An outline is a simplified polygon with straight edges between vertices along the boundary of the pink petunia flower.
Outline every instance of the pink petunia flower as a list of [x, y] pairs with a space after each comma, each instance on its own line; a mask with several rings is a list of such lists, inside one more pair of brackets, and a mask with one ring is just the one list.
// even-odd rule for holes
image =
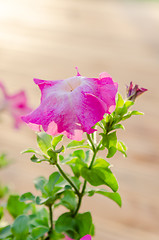
[[136, 98], [143, 93], [149, 89], [141, 88], [137, 85], [136, 84], [133, 88], [133, 84], [131, 81], [129, 86], [127, 86], [127, 98], [132, 101], [135, 101]]
[[1, 81], [0, 83], [0, 88], [2, 92], [2, 96], [3, 95], [0, 102], [0, 110], [7, 110], [12, 116], [14, 120], [14, 126], [15, 128], [19, 128], [20, 124], [22, 123], [21, 116], [25, 114], [27, 114], [33, 110], [29, 107], [28, 107], [26, 94], [25, 93], [24, 91], [21, 91], [13, 95], [8, 95], [4, 86]]
[[117, 91], [118, 85], [112, 81], [112, 78], [106, 73], [102, 73], [99, 78], [89, 78], [81, 76], [77, 70], [77, 76], [72, 77], [64, 80], [49, 81], [34, 79], [35, 84], [39, 86], [42, 95], [41, 98], [41, 103], [39, 107], [32, 112], [26, 116], [21, 118], [27, 123], [32, 123], [42, 127], [44, 131], [51, 135], [55, 135], [60, 133], [64, 134], [68, 137], [75, 140], [81, 140], [83, 131], [89, 134], [95, 131], [92, 127], [98, 122], [103, 119], [103, 115], [106, 113], [111, 113], [115, 108], [115, 98]]
[[[91, 240], [91, 236], [90, 235], [86, 235], [79, 240]], [[65, 240], [75, 240], [73, 239], [72, 239], [67, 236], [65, 236]]]

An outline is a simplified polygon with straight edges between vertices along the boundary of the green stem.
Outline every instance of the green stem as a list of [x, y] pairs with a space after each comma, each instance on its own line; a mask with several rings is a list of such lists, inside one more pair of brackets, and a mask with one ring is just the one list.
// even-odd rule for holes
[[49, 234], [51, 234], [53, 230], [53, 216], [52, 205], [50, 205], [49, 208], [50, 224], [50, 229]]
[[68, 176], [67, 176], [58, 163], [56, 163], [56, 165], [58, 169], [61, 174], [67, 181], [72, 187], [75, 191], [78, 196], [80, 195], [80, 193], [77, 188]]
[[[97, 147], [97, 149], [95, 146], [89, 134], [87, 134], [87, 137], [92, 147], [93, 152], [93, 156], [91, 162], [89, 166], [89, 169], [91, 169], [93, 165], [96, 155], [99, 150], [101, 144], [101, 140], [99, 143]], [[82, 190], [79, 196], [77, 197], [79, 197], [77, 207], [73, 215], [74, 218], [77, 214], [80, 208], [82, 201], [82, 199], [84, 195], [87, 183], [87, 182], [85, 179]]]

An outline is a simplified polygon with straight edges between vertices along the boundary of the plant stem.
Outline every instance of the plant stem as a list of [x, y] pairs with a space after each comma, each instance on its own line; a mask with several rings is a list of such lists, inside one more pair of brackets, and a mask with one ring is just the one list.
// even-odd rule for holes
[[61, 174], [67, 181], [72, 187], [75, 191], [75, 192], [79, 197], [80, 193], [77, 188], [68, 176], [67, 176], [58, 163], [56, 163], [56, 165], [58, 169]]
[[[99, 150], [100, 144], [101, 146], [101, 140], [99, 143], [97, 147], [96, 148], [89, 134], [87, 134], [87, 137], [92, 147], [93, 154], [91, 162], [89, 166], [89, 169], [91, 169], [93, 165], [96, 155]], [[74, 213], [73, 212], [73, 216], [74, 218], [77, 214], [79, 210], [81, 205], [82, 199], [84, 195], [87, 183], [87, 182], [85, 179], [84, 182], [82, 190], [79, 196], [77, 197], [79, 197], [77, 207]]]
[[49, 208], [50, 224], [50, 227], [49, 234], [51, 234], [53, 230], [53, 216], [52, 205], [50, 205]]

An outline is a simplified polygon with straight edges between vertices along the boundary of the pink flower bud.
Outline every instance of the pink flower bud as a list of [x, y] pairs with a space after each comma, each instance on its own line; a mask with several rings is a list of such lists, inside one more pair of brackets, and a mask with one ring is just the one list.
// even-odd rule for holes
[[143, 93], [149, 89], [141, 88], [137, 85], [136, 84], [133, 88], [133, 84], [134, 83], [130, 82], [130, 86], [128, 87], [127, 85], [127, 96], [128, 100], [135, 101], [136, 98]]

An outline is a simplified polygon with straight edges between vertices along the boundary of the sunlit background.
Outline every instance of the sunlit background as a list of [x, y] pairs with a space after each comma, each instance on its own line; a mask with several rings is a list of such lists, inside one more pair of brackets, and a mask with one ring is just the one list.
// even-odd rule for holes
[[[37, 107], [40, 101], [40, 92], [33, 82], [33, 77], [49, 80], [63, 79], [76, 75], [75, 67], [78, 66], [81, 75], [93, 77], [97, 77], [99, 73], [106, 71], [112, 76], [113, 80], [119, 82], [119, 91], [124, 95], [126, 86], [131, 81], [150, 90], [136, 101], [135, 108], [144, 112], [145, 116], [137, 116], [125, 123], [126, 131], [119, 130], [119, 136], [128, 145], [128, 159], [119, 154], [110, 163], [114, 165], [113, 170], [120, 184], [120, 191], [123, 201], [122, 210], [112, 201], [101, 196], [96, 196], [90, 199], [86, 198], [82, 206], [82, 211], [91, 210], [96, 228], [96, 240], [157, 240], [159, 235], [159, 129], [158, 125], [159, 117], [159, 12], [159, 1], [138, 1], [70, 0], [0, 0], [0, 77], [10, 94], [25, 88], [28, 97], [30, 106]], [[11, 160], [11, 164], [0, 172], [0, 180], [9, 185], [13, 192], [23, 193], [27, 191], [34, 192], [33, 179], [41, 174], [47, 176], [54, 170], [46, 164], [35, 164], [30, 162], [28, 156], [19, 153], [27, 147], [36, 147], [36, 134], [25, 125], [18, 131], [12, 128], [12, 119], [3, 113], [0, 120], [0, 152], [6, 152]]]

